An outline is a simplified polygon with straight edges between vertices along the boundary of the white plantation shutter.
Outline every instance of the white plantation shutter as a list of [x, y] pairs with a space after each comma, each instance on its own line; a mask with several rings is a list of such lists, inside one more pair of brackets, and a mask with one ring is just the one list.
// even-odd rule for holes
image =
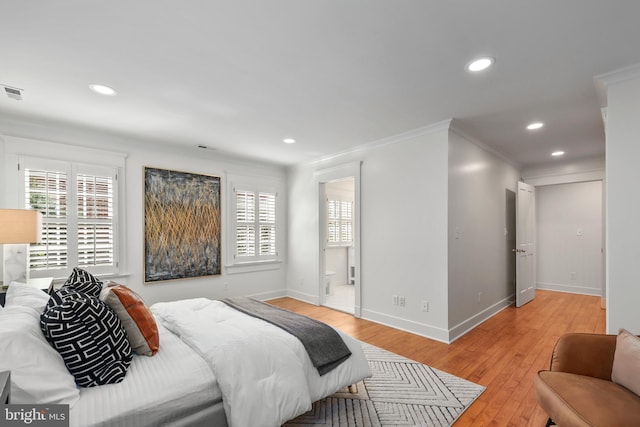
[[341, 242], [346, 243], [351, 243], [353, 240], [353, 202], [347, 201], [341, 201]]
[[66, 268], [68, 259], [67, 239], [67, 176], [66, 172], [25, 169], [25, 208], [38, 210], [42, 212], [43, 218], [42, 242], [30, 245], [29, 252], [29, 258], [30, 270], [57, 269]]
[[94, 266], [113, 265], [114, 259], [113, 197], [113, 181], [111, 177], [98, 176], [83, 174], [77, 174], [78, 240], [78, 266], [83, 267]]
[[24, 199], [26, 208], [40, 210], [43, 215], [43, 241], [29, 246], [29, 266], [32, 276], [47, 275], [62, 277], [75, 266], [87, 269], [96, 274], [117, 272], [116, 216], [117, 194], [116, 178], [117, 168], [109, 168], [30, 158], [22, 160], [24, 167]]
[[327, 236], [328, 244], [332, 245], [349, 244], [353, 241], [353, 202], [349, 201], [329, 200], [327, 202]]
[[340, 202], [335, 200], [327, 200], [327, 216], [328, 220], [327, 229], [327, 233], [328, 243], [332, 244], [336, 244], [340, 242]]
[[260, 249], [260, 256], [276, 256], [276, 194], [272, 193], [265, 193], [261, 192], [259, 195], [259, 203]]
[[236, 255], [239, 257], [255, 257], [255, 193], [247, 191], [236, 191]]
[[275, 259], [277, 255], [276, 212], [276, 193], [234, 189], [235, 195], [235, 254], [236, 260], [243, 262]]

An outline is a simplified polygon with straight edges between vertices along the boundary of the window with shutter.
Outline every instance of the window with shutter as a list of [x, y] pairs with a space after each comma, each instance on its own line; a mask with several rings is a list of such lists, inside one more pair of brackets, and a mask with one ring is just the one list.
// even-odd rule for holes
[[353, 241], [353, 202], [349, 201], [331, 200], [327, 200], [327, 239], [329, 245], [350, 245]]
[[249, 189], [234, 189], [235, 197], [235, 262], [244, 262], [275, 260], [277, 256], [277, 213], [276, 209], [277, 193], [273, 192], [257, 191]]
[[76, 265], [96, 273], [117, 273], [116, 210], [116, 180], [117, 168], [108, 168], [31, 158], [23, 159], [24, 167], [24, 199], [26, 208], [39, 210], [43, 215], [43, 237], [40, 243], [30, 245], [29, 254], [29, 267], [34, 277], [43, 274], [61, 278]]

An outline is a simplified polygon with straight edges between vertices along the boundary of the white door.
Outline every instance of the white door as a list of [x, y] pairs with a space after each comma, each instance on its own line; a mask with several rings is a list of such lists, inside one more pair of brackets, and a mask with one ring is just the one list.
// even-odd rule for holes
[[516, 307], [520, 307], [532, 300], [535, 296], [535, 271], [536, 267], [535, 260], [535, 187], [518, 181], [516, 211], [517, 224], [516, 229]]

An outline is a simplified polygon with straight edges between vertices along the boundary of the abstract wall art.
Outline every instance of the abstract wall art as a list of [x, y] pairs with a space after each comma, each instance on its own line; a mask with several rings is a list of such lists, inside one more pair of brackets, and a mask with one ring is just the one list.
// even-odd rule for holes
[[207, 276], [220, 274], [221, 230], [220, 177], [161, 169], [144, 167], [144, 245], [145, 249], [144, 264], [145, 283], [169, 280]]

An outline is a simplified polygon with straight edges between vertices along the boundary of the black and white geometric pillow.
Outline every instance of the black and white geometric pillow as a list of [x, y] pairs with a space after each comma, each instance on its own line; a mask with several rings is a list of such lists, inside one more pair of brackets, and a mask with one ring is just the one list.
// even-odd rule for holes
[[74, 377], [78, 386], [89, 387], [122, 382], [132, 359], [132, 350], [119, 318], [107, 305], [98, 299], [78, 292], [66, 294], [62, 303], [51, 307], [47, 307], [41, 317], [41, 328], [47, 340], [61, 355], [69, 371]]
[[85, 293], [93, 297], [98, 298], [102, 289], [103, 282], [81, 268], [75, 267], [71, 274], [63, 285], [63, 287], [70, 287], [80, 292]]
[[72, 287], [63, 287], [53, 292], [50, 296], [50, 298], [44, 311], [50, 308], [63, 303], [68, 297], [73, 298], [78, 296], [87, 295], [78, 291]]

